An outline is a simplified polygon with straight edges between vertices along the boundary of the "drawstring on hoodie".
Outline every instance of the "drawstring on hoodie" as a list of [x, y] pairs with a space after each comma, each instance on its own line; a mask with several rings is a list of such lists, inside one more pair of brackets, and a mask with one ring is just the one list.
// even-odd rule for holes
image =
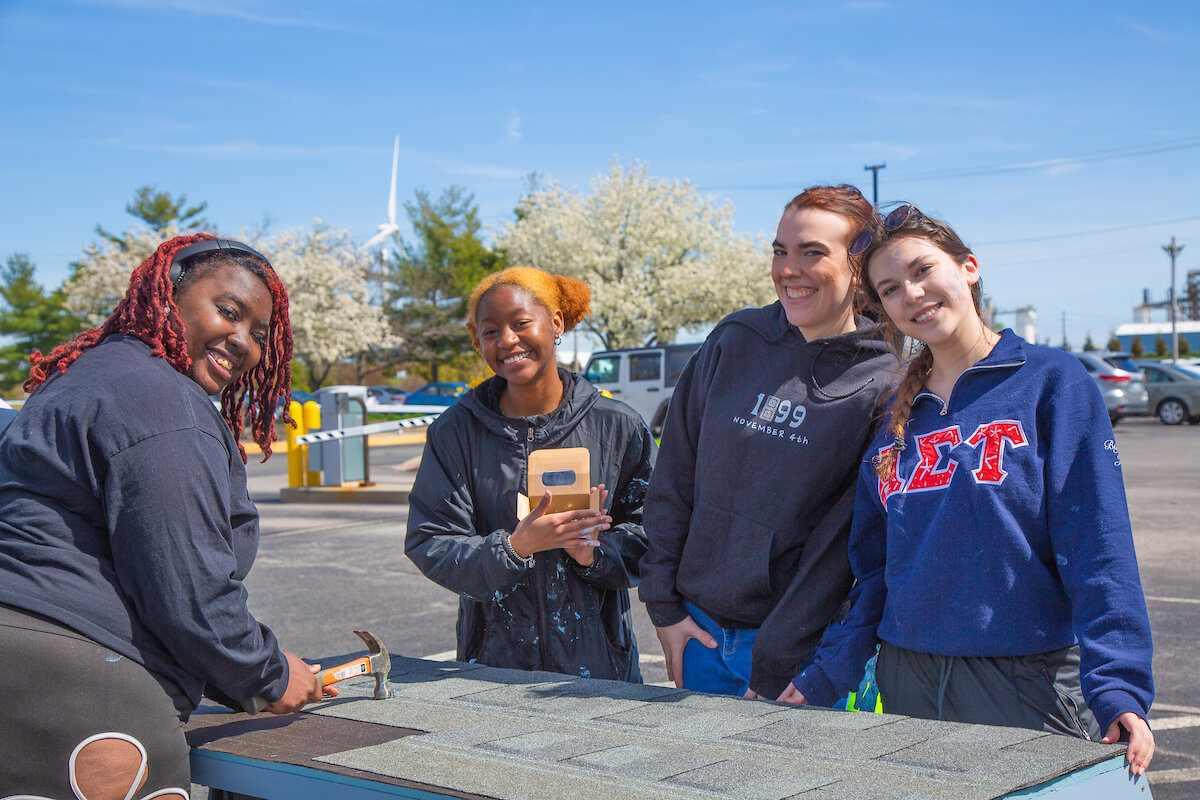
[[828, 342], [823, 342], [810, 362], [810, 380], [814, 390], [814, 394], [820, 395], [827, 400], [839, 400], [848, 398], [861, 391], [876, 380], [874, 376], [869, 378], [864, 382], [850, 391], [839, 394], [831, 394], [826, 392], [818, 382], [815, 376], [815, 364], [829, 344]]
[[941, 665], [941, 672], [937, 700], [937, 720], [944, 720], [943, 709], [945, 694], [950, 678], [955, 656], [948, 656], [942, 658]]

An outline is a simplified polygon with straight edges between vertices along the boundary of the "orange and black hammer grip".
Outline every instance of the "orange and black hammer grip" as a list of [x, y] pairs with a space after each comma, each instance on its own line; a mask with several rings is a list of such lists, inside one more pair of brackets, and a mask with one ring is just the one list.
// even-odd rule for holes
[[371, 674], [371, 669], [369, 657], [362, 657], [337, 667], [321, 670], [317, 675], [317, 680], [323, 687], [346, 679]]

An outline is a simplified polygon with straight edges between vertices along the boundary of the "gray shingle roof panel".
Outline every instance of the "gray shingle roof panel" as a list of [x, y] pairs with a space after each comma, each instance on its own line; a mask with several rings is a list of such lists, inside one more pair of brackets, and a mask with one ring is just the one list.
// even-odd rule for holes
[[631, 798], [635, 800], [705, 798], [839, 800], [906, 798], [954, 799], [994, 798], [1118, 755], [1122, 749], [1029, 730], [934, 722], [890, 715], [827, 711], [687, 692], [676, 689], [464, 665], [393, 659], [392, 686], [396, 696], [383, 702], [367, 699], [374, 685], [370, 680], [348, 681], [344, 698], [320, 704], [312, 712], [430, 732], [324, 757], [320, 760], [452, 790], [498, 798]]

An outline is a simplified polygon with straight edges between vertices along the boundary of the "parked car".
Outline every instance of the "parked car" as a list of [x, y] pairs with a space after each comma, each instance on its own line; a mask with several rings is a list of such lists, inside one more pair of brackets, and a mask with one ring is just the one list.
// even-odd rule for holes
[[408, 393], [396, 387], [381, 385], [367, 387], [367, 393], [369, 398], [373, 399], [376, 404], [382, 406], [387, 405], [400, 404], [404, 403]]
[[1177, 425], [1187, 421], [1193, 424], [1200, 424], [1200, 367], [1149, 361], [1138, 361], [1137, 365], [1145, 375], [1149, 401], [1149, 408], [1164, 424]]
[[1074, 352], [1075, 356], [1097, 383], [1102, 393], [1111, 422], [1115, 425], [1122, 417], [1148, 414], [1148, 397], [1142, 372], [1118, 368], [1104, 358], [1104, 354], [1095, 352]]
[[611, 396], [628, 404], [641, 414], [655, 438], [661, 435], [670, 397], [681, 373], [689, 358], [700, 347], [699, 343], [595, 352], [590, 358], [585, 371], [585, 378], [599, 389], [608, 391]]
[[409, 394], [403, 404], [422, 406], [450, 406], [457, 402], [458, 398], [470, 388], [468, 384], [463, 382], [438, 382], [428, 384]]

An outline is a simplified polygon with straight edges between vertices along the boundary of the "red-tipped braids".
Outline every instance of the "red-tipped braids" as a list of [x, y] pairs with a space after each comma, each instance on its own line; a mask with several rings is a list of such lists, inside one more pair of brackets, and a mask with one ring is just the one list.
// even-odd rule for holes
[[[153, 354], [167, 361], [178, 371], [186, 374], [192, 363], [175, 299], [187, 286], [222, 263], [236, 263], [261, 279], [272, 297], [272, 311], [262, 356], [257, 366], [224, 389], [221, 398], [222, 414], [238, 443], [243, 462], [248, 458], [239, 440], [248, 413], [253, 440], [261, 447], [265, 461], [271, 454], [271, 442], [275, 441], [274, 411], [280, 398], [290, 398], [290, 365], [293, 349], [286, 290], [268, 263], [244, 251], [213, 250], [190, 259], [175, 287], [171, 283], [168, 272], [177, 252], [193, 243], [214, 238], [208, 233], [176, 237], [162, 244], [132, 272], [128, 292], [102, 327], [84, 331], [44, 356], [39, 352], [32, 353], [30, 375], [22, 387], [32, 393], [55, 371], [63, 374], [79, 356], [111, 334], [122, 333], [136, 337], [151, 347]], [[292, 422], [285, 405], [284, 421]]]

